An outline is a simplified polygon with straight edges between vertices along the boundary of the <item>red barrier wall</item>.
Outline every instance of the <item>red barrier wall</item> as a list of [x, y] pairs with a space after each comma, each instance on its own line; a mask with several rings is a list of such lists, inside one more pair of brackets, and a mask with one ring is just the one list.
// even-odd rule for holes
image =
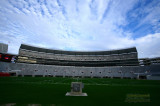
[[8, 73], [0, 72], [0, 77], [7, 77], [11, 75]]

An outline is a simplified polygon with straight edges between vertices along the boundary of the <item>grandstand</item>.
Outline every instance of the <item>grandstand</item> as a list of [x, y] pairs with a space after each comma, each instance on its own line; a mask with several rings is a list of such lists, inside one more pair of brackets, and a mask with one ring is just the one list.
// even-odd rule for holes
[[142, 66], [154, 64], [160, 64], [160, 57], [157, 57], [153, 58], [140, 58], [139, 60], [139, 64]]
[[135, 47], [131, 48], [123, 49], [119, 50], [105, 51], [84, 52], [80, 51], [79, 52], [75, 51], [69, 51], [55, 50], [40, 48], [22, 44], [19, 50], [18, 62], [34, 63], [39, 64], [53, 65], [68, 66], [80, 66], [91, 67], [95, 67], [114, 66], [137, 66], [138, 64], [137, 51]]
[[[87, 77], [94, 78], [92, 77], [105, 78], [137, 78], [141, 78], [146, 79], [148, 75], [159, 72], [159, 70], [160, 64], [155, 64], [146, 65], [146, 63], [142, 64], [139, 65], [139, 62], [143, 63], [142, 62], [141, 60], [138, 60], [138, 55], [137, 51], [135, 47], [117, 50], [105, 51], [71, 51], [55, 50], [43, 48], [36, 47], [24, 44], [21, 44], [18, 56], [14, 56], [10, 55], [15, 58], [9, 60], [15, 60], [15, 64], [14, 62], [9, 62], [1, 61], [0, 64], [1, 65], [0, 69], [1, 73], [2, 71], [11, 73], [12, 75], [21, 76], [41, 76], [46, 77], [44, 76], [61, 77]], [[0, 60], [5, 60], [6, 55], [2, 54], [4, 59]], [[154, 64], [155, 63], [155, 59], [152, 59], [152, 63], [154, 60]], [[158, 62], [159, 60], [160, 59], [156, 59]]]

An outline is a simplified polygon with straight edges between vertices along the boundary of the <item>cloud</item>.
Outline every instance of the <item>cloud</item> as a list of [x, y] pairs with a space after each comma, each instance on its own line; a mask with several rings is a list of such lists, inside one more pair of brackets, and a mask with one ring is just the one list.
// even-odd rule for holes
[[138, 1], [133, 7], [133, 9], [129, 10], [130, 11], [126, 14], [127, 16], [126, 21], [127, 19], [127, 25], [126, 25], [124, 30], [127, 31], [131, 32], [133, 33], [133, 37], [136, 38], [143, 36], [145, 36], [150, 33], [156, 33], [160, 32], [159, 28], [160, 28], [159, 22], [160, 18], [160, 11], [159, 13], [160, 7], [160, 2], [158, 1], [151, 0], [149, 1], [145, 1], [141, 0], [143, 1]]
[[[9, 52], [17, 54], [20, 44], [23, 43], [42, 47], [54, 49], [86, 51], [106, 50], [119, 49], [133, 46], [137, 47], [139, 53], [139, 57], [151, 57], [160, 56], [159, 49], [159, 33], [160, 17], [159, 11], [157, 11], [159, 8], [159, 2], [152, 1], [152, 2], [143, 4], [145, 6], [138, 7], [137, 5], [141, 4], [138, 0], [118, 0], [114, 1], [110, 0], [64, 0], [52, 0], [54, 1], [42, 0], [37, 1], [31, 0], [22, 0], [18, 2], [13, 0], [0, 0], [0, 35], [1, 37], [0, 42], [7, 43], [9, 40]], [[146, 17], [139, 17], [142, 15]]]
[[135, 45], [136, 45], [139, 52], [139, 57], [146, 57], [144, 58], [151, 57], [159, 57], [160, 55], [160, 41], [159, 43], [160, 39], [160, 33], [156, 33], [154, 34], [150, 34], [146, 36], [139, 38], [135, 40]]

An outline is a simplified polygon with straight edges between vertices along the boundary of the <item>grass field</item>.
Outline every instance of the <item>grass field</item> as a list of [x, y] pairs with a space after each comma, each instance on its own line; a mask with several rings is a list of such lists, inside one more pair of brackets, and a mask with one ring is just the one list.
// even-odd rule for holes
[[[65, 105], [72, 106], [78, 106], [76, 105], [85, 106], [119, 106], [125, 106], [123, 105], [130, 106], [160, 106], [160, 81], [143, 80], [125, 79], [114, 79], [82, 78], [65, 78], [43, 77], [33, 77], [35, 78], [29, 77], [0, 77], [0, 105], [5, 106], [13, 104], [17, 105], [15, 106], [20, 106], [24, 105], [29, 106], [42, 106], [40, 105], [61, 106]], [[71, 83], [76, 81], [82, 82], [84, 83], [84, 87], [83, 92], [85, 92], [89, 95], [86, 97], [73, 97], [65, 96], [66, 93], [70, 91]]]

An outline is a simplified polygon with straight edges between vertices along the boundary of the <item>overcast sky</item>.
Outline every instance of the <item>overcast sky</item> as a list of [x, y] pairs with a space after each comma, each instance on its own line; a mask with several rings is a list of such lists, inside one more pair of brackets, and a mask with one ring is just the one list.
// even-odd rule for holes
[[138, 58], [147, 57], [160, 57], [160, 0], [0, 0], [0, 43], [5, 43], [9, 45], [8, 53], [18, 54], [18, 50], [21, 44], [22, 43], [52, 49], [58, 49], [76, 51], [97, 51], [118, 49], [131, 47], [135, 46], [138, 51]]

